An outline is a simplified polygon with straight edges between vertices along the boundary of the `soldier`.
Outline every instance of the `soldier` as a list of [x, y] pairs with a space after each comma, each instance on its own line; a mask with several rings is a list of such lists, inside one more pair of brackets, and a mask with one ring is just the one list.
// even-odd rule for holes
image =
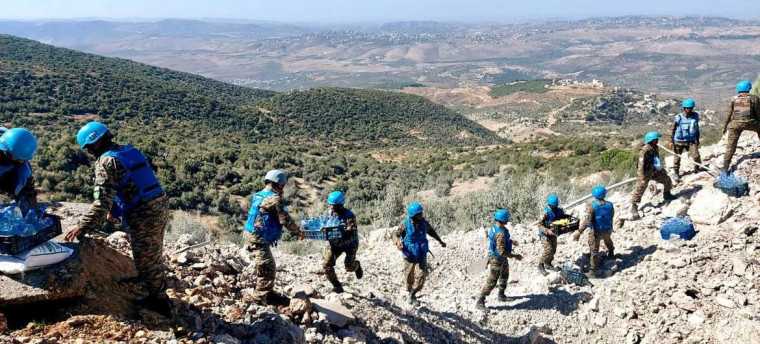
[[2, 135], [0, 138], [0, 192], [11, 196], [17, 203], [23, 215], [26, 215], [29, 209], [36, 208], [37, 202], [37, 196], [34, 179], [32, 175], [32, 170], [29, 161], [32, 159], [37, 148], [37, 141], [34, 135], [26, 129], [22, 128], [14, 128], [12, 129], [0, 128]]
[[507, 300], [505, 293], [509, 277], [509, 266], [507, 258], [513, 258], [521, 260], [522, 256], [512, 253], [512, 247], [518, 244], [511, 240], [509, 231], [507, 227], [510, 217], [509, 212], [505, 209], [499, 209], [493, 214], [494, 223], [490, 229], [486, 232], [488, 243], [488, 258], [489, 274], [486, 283], [482, 290], [476, 304], [477, 309], [485, 310], [485, 299], [492, 291], [496, 286], [498, 281], [499, 289], [498, 300], [503, 302]]
[[726, 141], [726, 149], [722, 168], [722, 172], [729, 172], [733, 156], [736, 150], [737, 144], [742, 132], [746, 130], [755, 131], [760, 139], [760, 98], [749, 93], [752, 89], [751, 81], [745, 80], [738, 83], [736, 87], [737, 94], [731, 101], [728, 114], [723, 129], [723, 134], [728, 133]]
[[592, 189], [592, 194], [595, 199], [588, 207], [586, 212], [586, 216], [580, 226], [579, 230], [572, 238], [577, 241], [588, 226], [593, 230], [589, 234], [588, 241], [590, 253], [589, 254], [591, 261], [591, 272], [594, 277], [599, 277], [600, 273], [599, 268], [601, 264], [599, 255], [600, 241], [604, 241], [605, 246], [607, 249], [607, 257], [610, 258], [614, 257], [614, 246], [611, 237], [611, 233], [613, 228], [614, 210], [614, 205], [606, 200], [606, 187], [599, 185]]
[[[416, 306], [417, 302], [416, 294], [423, 288], [429, 271], [426, 259], [427, 253], [429, 252], [427, 235], [429, 235], [440, 243], [442, 247], [446, 248], [446, 243], [442, 241], [434, 229], [423, 216], [423, 208], [421, 204], [417, 202], [411, 202], [407, 208], [407, 215], [405, 219], [399, 226], [395, 233], [395, 243], [398, 249], [403, 253], [405, 262], [404, 274], [402, 283], [405, 284], [409, 295], [409, 303]], [[414, 270], [420, 270], [416, 274]]]
[[650, 180], [653, 180], [664, 185], [663, 197], [666, 202], [676, 199], [671, 193], [672, 185], [672, 181], [665, 171], [663, 163], [659, 155], [658, 146], [659, 138], [662, 136], [657, 132], [652, 131], [647, 133], [644, 137], [644, 145], [641, 150], [638, 162], [638, 181], [631, 200], [631, 220], [637, 220], [640, 218], [638, 212], [638, 204], [641, 200]]
[[100, 229], [106, 220], [118, 218], [129, 228], [134, 261], [139, 274], [138, 278], [144, 285], [149, 296], [138, 300], [138, 304], [166, 315], [170, 314], [171, 304], [165, 292], [166, 287], [165, 272], [162, 255], [164, 234], [170, 218], [168, 207], [168, 199], [146, 158], [140, 151], [130, 145], [120, 145], [113, 142], [113, 135], [104, 124], [93, 121], [88, 123], [79, 130], [76, 139], [81, 149], [96, 157], [95, 170], [94, 200], [90, 209], [78, 226], [67, 231], [65, 239], [69, 241], [79, 238], [84, 234]]
[[338, 279], [335, 270], [336, 261], [339, 256], [345, 253], [344, 264], [346, 271], [355, 273], [357, 279], [363, 278], [363, 271], [360, 262], [356, 260], [356, 255], [359, 243], [357, 223], [354, 214], [348, 209], [344, 207], [345, 197], [344, 193], [340, 191], [334, 191], [328, 195], [327, 202], [330, 207], [330, 215], [339, 218], [341, 222], [342, 231], [342, 235], [340, 239], [329, 240], [329, 246], [325, 247], [323, 265], [325, 275], [333, 287], [333, 291], [337, 293], [342, 293], [343, 289], [341, 283]]
[[281, 239], [283, 226], [299, 239], [303, 239], [303, 233], [299, 227], [286, 210], [283, 195], [288, 178], [285, 172], [281, 170], [271, 170], [264, 177], [265, 188], [252, 196], [251, 205], [246, 223], [244, 228], [246, 233], [246, 249], [251, 253], [255, 264], [256, 284], [255, 292], [253, 295], [254, 301], [264, 304], [286, 306], [290, 303], [287, 297], [274, 291], [276, 272], [276, 264], [270, 248]]
[[547, 205], [544, 212], [544, 215], [540, 223], [539, 235], [542, 240], [543, 248], [543, 254], [538, 265], [538, 269], [541, 274], [545, 276], [549, 273], [545, 270], [548, 269], [555, 271], [557, 270], [552, 264], [557, 248], [557, 242], [558, 236], [563, 233], [556, 233], [551, 229], [552, 225], [552, 222], [569, 217], [559, 205], [559, 200], [558, 196], [554, 194], [550, 194], [547, 198]]
[[[701, 163], [701, 159], [699, 151], [700, 137], [699, 114], [694, 111], [695, 103], [693, 99], [689, 98], [682, 102], [683, 114], [676, 115], [671, 130], [671, 147], [677, 155], [674, 157], [673, 172], [676, 183], [680, 180], [680, 167], [681, 159], [680, 154], [688, 150], [689, 157], [697, 163]], [[699, 166], [694, 166], [694, 173], [699, 172]]]

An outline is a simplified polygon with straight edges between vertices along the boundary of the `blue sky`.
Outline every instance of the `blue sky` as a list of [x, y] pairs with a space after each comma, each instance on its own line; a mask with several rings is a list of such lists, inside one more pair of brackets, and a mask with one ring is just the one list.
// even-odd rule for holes
[[631, 1], [609, 0], [540, 0], [536, 1], [492, 0], [247, 0], [67, 0], [2, 0], [0, 4], [0, 18], [13, 19], [101, 17], [101, 18], [231, 18], [299, 22], [349, 22], [407, 20], [507, 21], [517, 19], [542, 18], [573, 18], [598, 16], [638, 14], [651, 15], [686, 15], [729, 16], [747, 18], [760, 18], [760, 6], [756, 0], [726, 0], [722, 1], [692, 0], [645, 0]]

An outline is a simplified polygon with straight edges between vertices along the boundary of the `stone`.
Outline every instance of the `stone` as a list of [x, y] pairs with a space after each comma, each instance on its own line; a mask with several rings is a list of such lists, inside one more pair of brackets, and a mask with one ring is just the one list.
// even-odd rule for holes
[[704, 314], [700, 311], [692, 313], [688, 317], [688, 323], [694, 327], [699, 327], [703, 324], [705, 320]]
[[213, 342], [217, 344], [239, 344], [242, 342], [241, 341], [228, 334], [223, 334], [221, 335], [217, 335], [213, 337]]
[[316, 292], [314, 288], [310, 286], [306, 285], [297, 285], [299, 286], [295, 286], [291, 292], [293, 298], [298, 298], [302, 299], [314, 297], [316, 294]]
[[[52, 301], [70, 299], [85, 296], [87, 276], [84, 272], [82, 257], [80, 253], [80, 244], [67, 243], [63, 245], [75, 250], [74, 255], [62, 263], [17, 275], [7, 276], [0, 273], [0, 306], [31, 304], [43, 301]], [[106, 245], [100, 241], [88, 244], [88, 253], [95, 245]], [[121, 277], [127, 277], [127, 271]]]
[[748, 264], [743, 258], [739, 257], [734, 257], [732, 260], [733, 269], [733, 273], [737, 276], [744, 276], [747, 270]]
[[338, 327], [343, 327], [356, 321], [355, 316], [345, 307], [340, 303], [328, 301], [320, 299], [313, 299], [312, 302], [313, 308], [320, 313], [320, 317], [324, 316], [329, 323]]
[[589, 302], [587, 306], [587, 309], [591, 311], [596, 312], [599, 310], [599, 297], [593, 297]]
[[685, 258], [681, 257], [677, 257], [677, 258], [670, 260], [669, 263], [672, 267], [681, 268], [682, 268], [688, 265], [688, 261]]
[[617, 306], [613, 308], [613, 312], [615, 316], [621, 319], [625, 319], [626, 318], [628, 314], [627, 310], [623, 307], [621, 307]]
[[600, 328], [605, 326], [607, 323], [607, 317], [602, 315], [600, 315], [593, 318], [593, 324]]
[[671, 202], [664, 208], [663, 213], [663, 217], [682, 217], [687, 215], [690, 206], [688, 202], [684, 198], [680, 198]]
[[211, 280], [207, 277], [204, 275], [200, 275], [202, 276], [198, 276], [194, 281], [194, 285], [198, 287], [200, 287], [208, 284], [211, 283]]
[[191, 264], [191, 269], [201, 271], [199, 270], [203, 270], [207, 268], [207, 264], [203, 263], [196, 263], [192, 265]]
[[732, 204], [729, 196], [711, 186], [708, 186], [697, 192], [691, 206], [688, 211], [688, 215], [694, 223], [708, 225], [717, 225], [725, 221], [733, 212]]
[[679, 308], [690, 312], [694, 312], [697, 308], [696, 302], [682, 291], [678, 291], [672, 295], [670, 300], [674, 304]]
[[726, 308], [736, 308], [736, 304], [731, 300], [723, 296], [718, 296], [715, 298], [715, 302], [719, 305]]

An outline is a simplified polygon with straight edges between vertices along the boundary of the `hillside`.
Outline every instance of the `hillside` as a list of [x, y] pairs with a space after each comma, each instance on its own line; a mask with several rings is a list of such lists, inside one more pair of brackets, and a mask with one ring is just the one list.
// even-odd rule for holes
[[[310, 296], [310, 302], [295, 300], [287, 310], [264, 307], [246, 301], [246, 295], [255, 284], [246, 256], [237, 246], [219, 244], [168, 256], [172, 273], [170, 294], [176, 302], [177, 319], [170, 321], [147, 311], [132, 315], [128, 306], [133, 296], [131, 289], [112, 282], [128, 270], [114, 269], [127, 263], [128, 244], [121, 233], [112, 234], [107, 241], [97, 240], [86, 247], [112, 247], [106, 259], [98, 256], [97, 280], [103, 284], [90, 284], [86, 301], [60, 312], [47, 313], [13, 323], [9, 337], [74, 342], [74, 338], [97, 342], [106, 340], [247, 343], [265, 342], [280, 343], [587, 343], [666, 344], [677, 343], [754, 344], [760, 342], [760, 285], [756, 279], [760, 271], [760, 233], [758, 229], [758, 161], [746, 154], [737, 162], [737, 173], [750, 181], [751, 196], [732, 200], [712, 187], [712, 178], [705, 173], [687, 176], [675, 190], [680, 199], [665, 207], [657, 190], [648, 192], [643, 203], [645, 216], [637, 222], [626, 221], [627, 192], [615, 192], [608, 197], [615, 203], [621, 226], [613, 232], [617, 256], [604, 262], [605, 276], [584, 287], [566, 283], [555, 272], [544, 278], [536, 271], [535, 262], [542, 249], [534, 227], [521, 223], [512, 224], [511, 237], [521, 244], [514, 249], [526, 259], [510, 262], [510, 280], [506, 302], [497, 302], [493, 293], [487, 301], [488, 313], [479, 312], [474, 306], [477, 293], [483, 282], [483, 232], [476, 227], [461, 227], [443, 236], [447, 249], [432, 243], [431, 273], [417, 308], [408, 306], [400, 282], [402, 266], [400, 254], [388, 240], [388, 229], [379, 229], [363, 237], [358, 257], [366, 273], [361, 281], [337, 268], [348, 292], [334, 295], [320, 272], [320, 254], [297, 256], [275, 249], [278, 268], [277, 287], [292, 296], [299, 292]], [[690, 214], [699, 234], [691, 241], [663, 241], [657, 231], [664, 218], [680, 213]], [[568, 235], [561, 237], [555, 265], [575, 264], [587, 248], [585, 239], [574, 243]], [[191, 231], [166, 244], [171, 251], [199, 242]], [[702, 148], [706, 163], [720, 162], [720, 146]], [[746, 153], [760, 149], [753, 135], [745, 135], [740, 151]], [[311, 307], [315, 305], [342, 305], [350, 318]], [[75, 218], [79, 206], [64, 205]], [[477, 204], [481, 195], [474, 194], [468, 204]], [[323, 242], [311, 242], [315, 247], [323, 247]], [[439, 215], [427, 213], [433, 221]]]
[[434, 144], [447, 143], [459, 143], [469, 145], [477, 145], [497, 142], [494, 135], [486, 129], [455, 112], [418, 96], [392, 92], [372, 90], [325, 88], [320, 88], [304, 91], [295, 91], [276, 95], [268, 101], [272, 113], [277, 114], [289, 124], [287, 135], [305, 136], [309, 135], [321, 141], [329, 140], [367, 144], [384, 144], [395, 143], [410, 144], [421, 141]]

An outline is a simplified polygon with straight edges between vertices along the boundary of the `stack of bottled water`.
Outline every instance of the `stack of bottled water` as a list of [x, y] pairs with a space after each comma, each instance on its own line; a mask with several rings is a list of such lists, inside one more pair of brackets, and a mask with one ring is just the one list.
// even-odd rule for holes
[[340, 239], [342, 235], [342, 223], [338, 217], [326, 215], [307, 219], [302, 221], [302, 227], [306, 238], [316, 240], [327, 240]]
[[749, 189], [747, 181], [743, 178], [739, 176], [732, 173], [728, 173], [722, 172], [716, 179], [714, 186], [722, 190], [723, 192], [735, 197], [740, 197], [745, 196], [749, 194]]
[[15, 203], [10, 204], [0, 208], [0, 235], [27, 237], [37, 234], [41, 230], [47, 228], [53, 225], [53, 219], [48, 216], [44, 216], [45, 210], [44, 206], [30, 209], [24, 217], [21, 210]]

